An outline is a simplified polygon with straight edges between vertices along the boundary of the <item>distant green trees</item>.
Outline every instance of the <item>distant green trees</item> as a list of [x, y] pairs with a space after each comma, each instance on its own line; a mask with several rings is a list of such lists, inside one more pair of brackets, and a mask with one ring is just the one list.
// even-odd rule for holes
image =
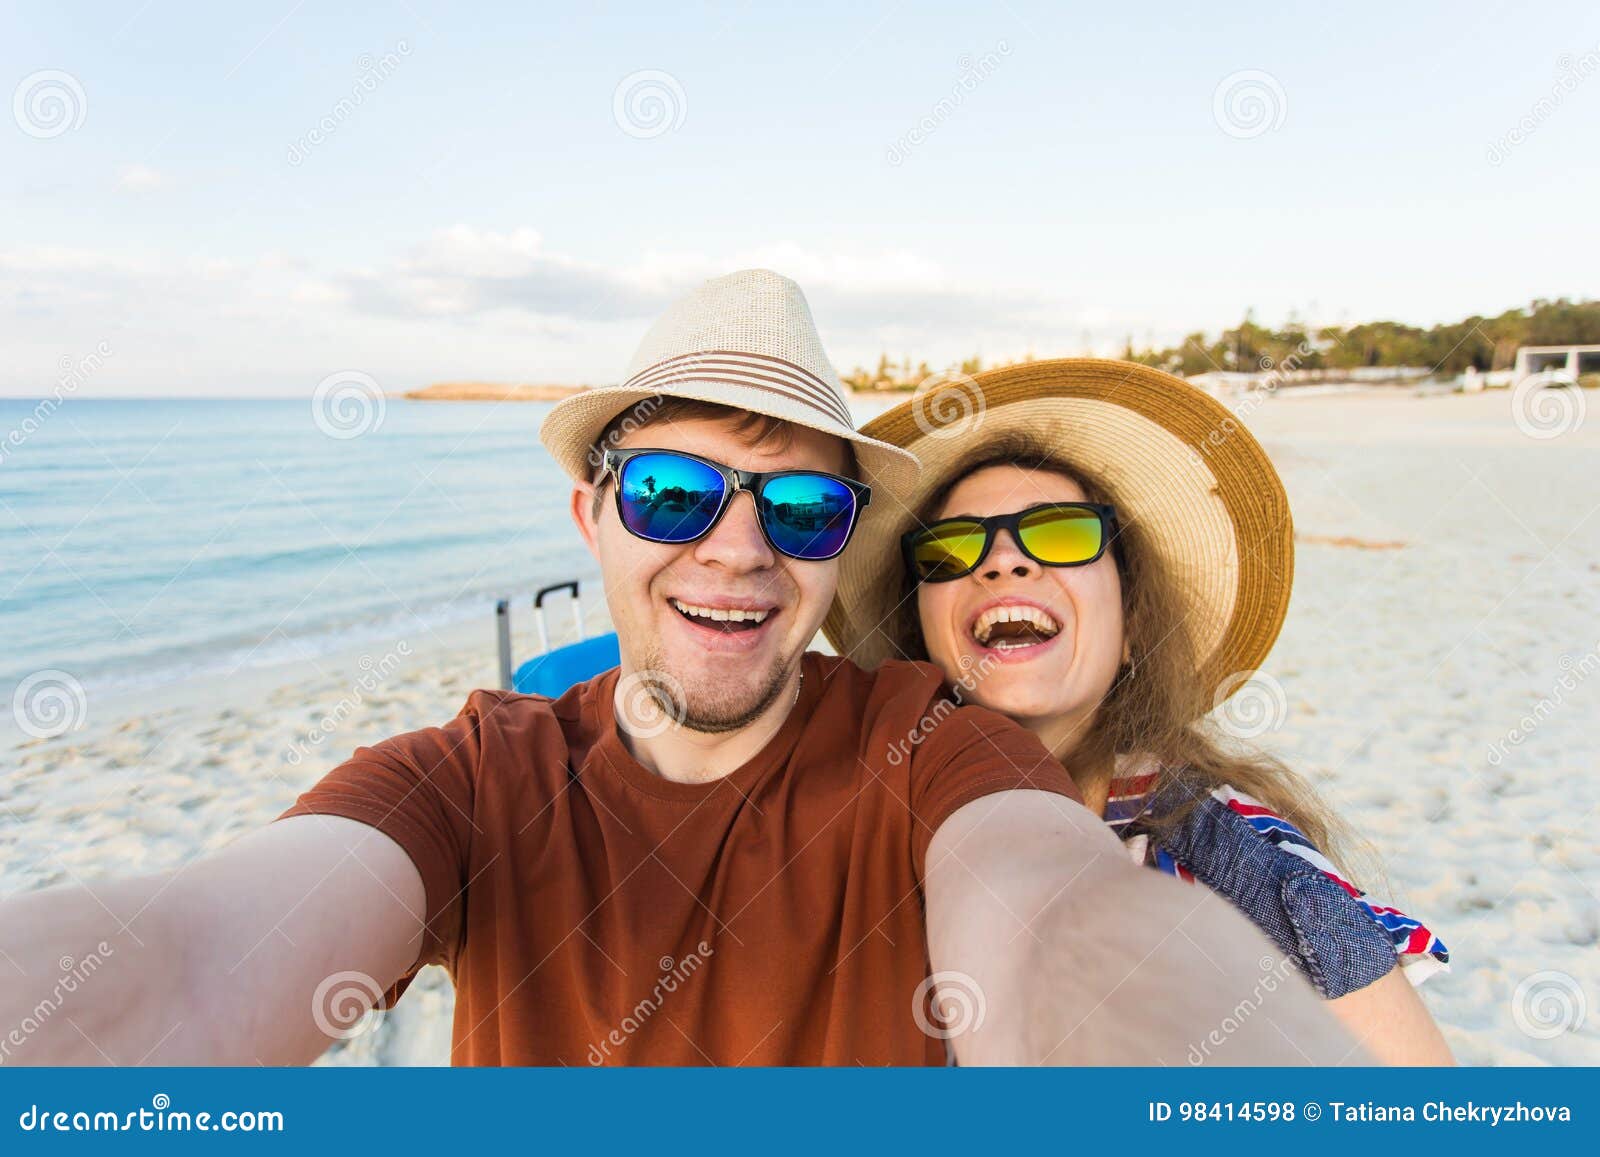
[[[1431, 369], [1442, 376], [1453, 376], [1471, 367], [1481, 370], [1510, 368], [1519, 345], [1600, 344], [1600, 302], [1536, 299], [1526, 308], [1510, 309], [1493, 318], [1476, 316], [1426, 329], [1393, 321], [1374, 321], [1351, 326], [1310, 327], [1291, 315], [1280, 330], [1261, 326], [1249, 312], [1241, 323], [1213, 338], [1202, 332], [1191, 333], [1176, 347], [1136, 350], [1130, 338], [1120, 356], [1186, 376], [1217, 370], [1304, 369], [1344, 369], [1375, 366], [1411, 366]], [[854, 390], [913, 390], [935, 374], [924, 361], [914, 365], [908, 356], [895, 363], [885, 353], [872, 371], [858, 367], [841, 379]], [[971, 375], [985, 367], [978, 356], [960, 362], [958, 373]]]
[[1186, 375], [1221, 369], [1251, 370], [1280, 365], [1301, 369], [1343, 369], [1373, 366], [1414, 366], [1432, 369], [1442, 375], [1453, 375], [1472, 367], [1481, 370], [1509, 368], [1520, 345], [1600, 344], [1600, 301], [1574, 301], [1537, 299], [1526, 308], [1510, 309], [1493, 318], [1478, 316], [1425, 329], [1392, 321], [1375, 321], [1347, 327], [1331, 326], [1311, 330], [1292, 319], [1280, 331], [1259, 326], [1248, 313], [1244, 321], [1213, 339], [1202, 333], [1191, 334], [1177, 347], [1136, 351], [1129, 341], [1123, 357]]

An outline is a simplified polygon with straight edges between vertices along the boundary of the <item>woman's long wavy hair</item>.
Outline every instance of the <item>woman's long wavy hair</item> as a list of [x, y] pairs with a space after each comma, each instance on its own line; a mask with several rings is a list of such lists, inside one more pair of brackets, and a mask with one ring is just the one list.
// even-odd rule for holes
[[[1270, 755], [1230, 740], [1208, 717], [1214, 690], [1201, 684], [1186, 618], [1192, 605], [1137, 521], [1119, 519], [1111, 554], [1120, 576], [1125, 638], [1129, 655], [1085, 732], [1056, 754], [1077, 778], [1109, 775], [1117, 756], [1149, 755], [1157, 762], [1160, 824], [1178, 824], [1200, 800], [1225, 783], [1256, 798], [1295, 823], [1334, 862], [1353, 842], [1347, 830], [1305, 780]], [[999, 466], [1048, 471], [1080, 486], [1087, 501], [1117, 505], [1117, 494], [1103, 481], [1024, 438], [983, 445], [917, 513], [923, 524], [935, 520], [955, 485], [976, 471]], [[892, 629], [903, 654], [926, 661], [912, 576], [904, 575], [904, 596]]]

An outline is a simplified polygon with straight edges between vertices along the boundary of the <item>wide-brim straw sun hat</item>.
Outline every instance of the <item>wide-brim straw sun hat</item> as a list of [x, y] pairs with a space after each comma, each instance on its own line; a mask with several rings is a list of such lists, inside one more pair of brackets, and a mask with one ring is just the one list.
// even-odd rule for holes
[[822, 346], [806, 297], [794, 281], [769, 270], [751, 269], [712, 279], [668, 307], [643, 338], [619, 385], [589, 389], [558, 402], [541, 426], [540, 440], [568, 474], [579, 481], [592, 481], [599, 467], [593, 448], [609, 424], [632, 409], [642, 424], [658, 400], [671, 397], [698, 400], [771, 417], [839, 437], [853, 445], [861, 480], [873, 487], [874, 497], [862, 520], [863, 527], [884, 517], [909, 491], [917, 475], [916, 458], [903, 449], [866, 436], [855, 429], [843, 387]]
[[1195, 649], [1200, 680], [1224, 699], [1265, 661], [1285, 619], [1292, 585], [1294, 558], [1293, 529], [1286, 491], [1266, 452], [1233, 413], [1209, 394], [1171, 375], [1132, 362], [1076, 358], [1026, 363], [954, 378], [922, 391], [865, 425], [863, 432], [916, 453], [924, 468], [908, 499], [859, 535], [842, 557], [838, 591], [823, 631], [838, 652], [869, 668], [900, 655], [891, 635], [906, 591], [899, 541], [926, 503], [993, 447], [1025, 444], [1103, 481], [1115, 494], [1120, 522], [1137, 525], [1185, 595], [1186, 627]]

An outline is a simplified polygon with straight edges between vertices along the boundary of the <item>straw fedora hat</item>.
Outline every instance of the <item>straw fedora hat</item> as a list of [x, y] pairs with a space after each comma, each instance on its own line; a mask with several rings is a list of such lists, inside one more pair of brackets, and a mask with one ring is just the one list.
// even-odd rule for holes
[[641, 420], [648, 417], [651, 402], [669, 397], [699, 400], [772, 417], [836, 436], [853, 444], [862, 480], [875, 488], [877, 500], [864, 514], [862, 525], [882, 518], [894, 495], [907, 494], [917, 475], [916, 457], [906, 451], [861, 434], [854, 427], [843, 388], [822, 347], [807, 301], [797, 283], [770, 270], [752, 269], [713, 279], [669, 306], [643, 338], [619, 385], [588, 390], [558, 402], [541, 426], [540, 439], [569, 476], [591, 482], [598, 467], [592, 450], [610, 422], [635, 407]]
[[1293, 574], [1293, 527], [1284, 486], [1263, 448], [1225, 406], [1177, 377], [1134, 363], [1097, 359], [1064, 359], [1015, 365], [945, 382], [898, 405], [863, 427], [865, 433], [913, 451], [923, 463], [921, 476], [904, 504], [860, 534], [842, 558], [838, 590], [823, 632], [840, 653], [869, 668], [899, 655], [889, 634], [903, 596], [903, 566], [897, 542], [926, 502], [991, 447], [1018, 438], [1104, 481], [1114, 491], [1123, 523], [1137, 523], [1185, 592], [1200, 678], [1223, 699], [1245, 681], [1235, 676], [1258, 669], [1276, 640], [1287, 610]]

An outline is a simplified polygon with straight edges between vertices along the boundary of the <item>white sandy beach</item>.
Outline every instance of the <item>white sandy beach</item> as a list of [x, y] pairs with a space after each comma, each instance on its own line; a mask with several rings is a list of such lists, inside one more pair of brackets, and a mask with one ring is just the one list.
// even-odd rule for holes
[[[1577, 430], [1543, 441], [1519, 430], [1507, 393], [1430, 398], [1373, 394], [1268, 399], [1246, 415], [1288, 483], [1299, 537], [1295, 596], [1286, 628], [1250, 699], [1263, 712], [1237, 721], [1311, 777], [1383, 858], [1390, 887], [1366, 886], [1428, 922], [1450, 947], [1454, 968], [1422, 989], [1461, 1062], [1600, 1064], [1600, 736], [1600, 493], [1600, 411]], [[21, 742], [5, 755], [0, 787], [0, 893], [181, 865], [269, 820], [358, 744], [450, 718], [472, 688], [495, 680], [491, 606], [479, 623], [446, 633], [378, 642], [355, 655], [148, 694], [142, 701], [92, 702], [86, 726], [59, 738]], [[448, 1062], [449, 980], [435, 968], [389, 1013], [326, 1056], [326, 1063], [423, 1064]], [[531, 621], [523, 610], [521, 654], [530, 651]], [[591, 590], [590, 617], [600, 625], [598, 590]]]

